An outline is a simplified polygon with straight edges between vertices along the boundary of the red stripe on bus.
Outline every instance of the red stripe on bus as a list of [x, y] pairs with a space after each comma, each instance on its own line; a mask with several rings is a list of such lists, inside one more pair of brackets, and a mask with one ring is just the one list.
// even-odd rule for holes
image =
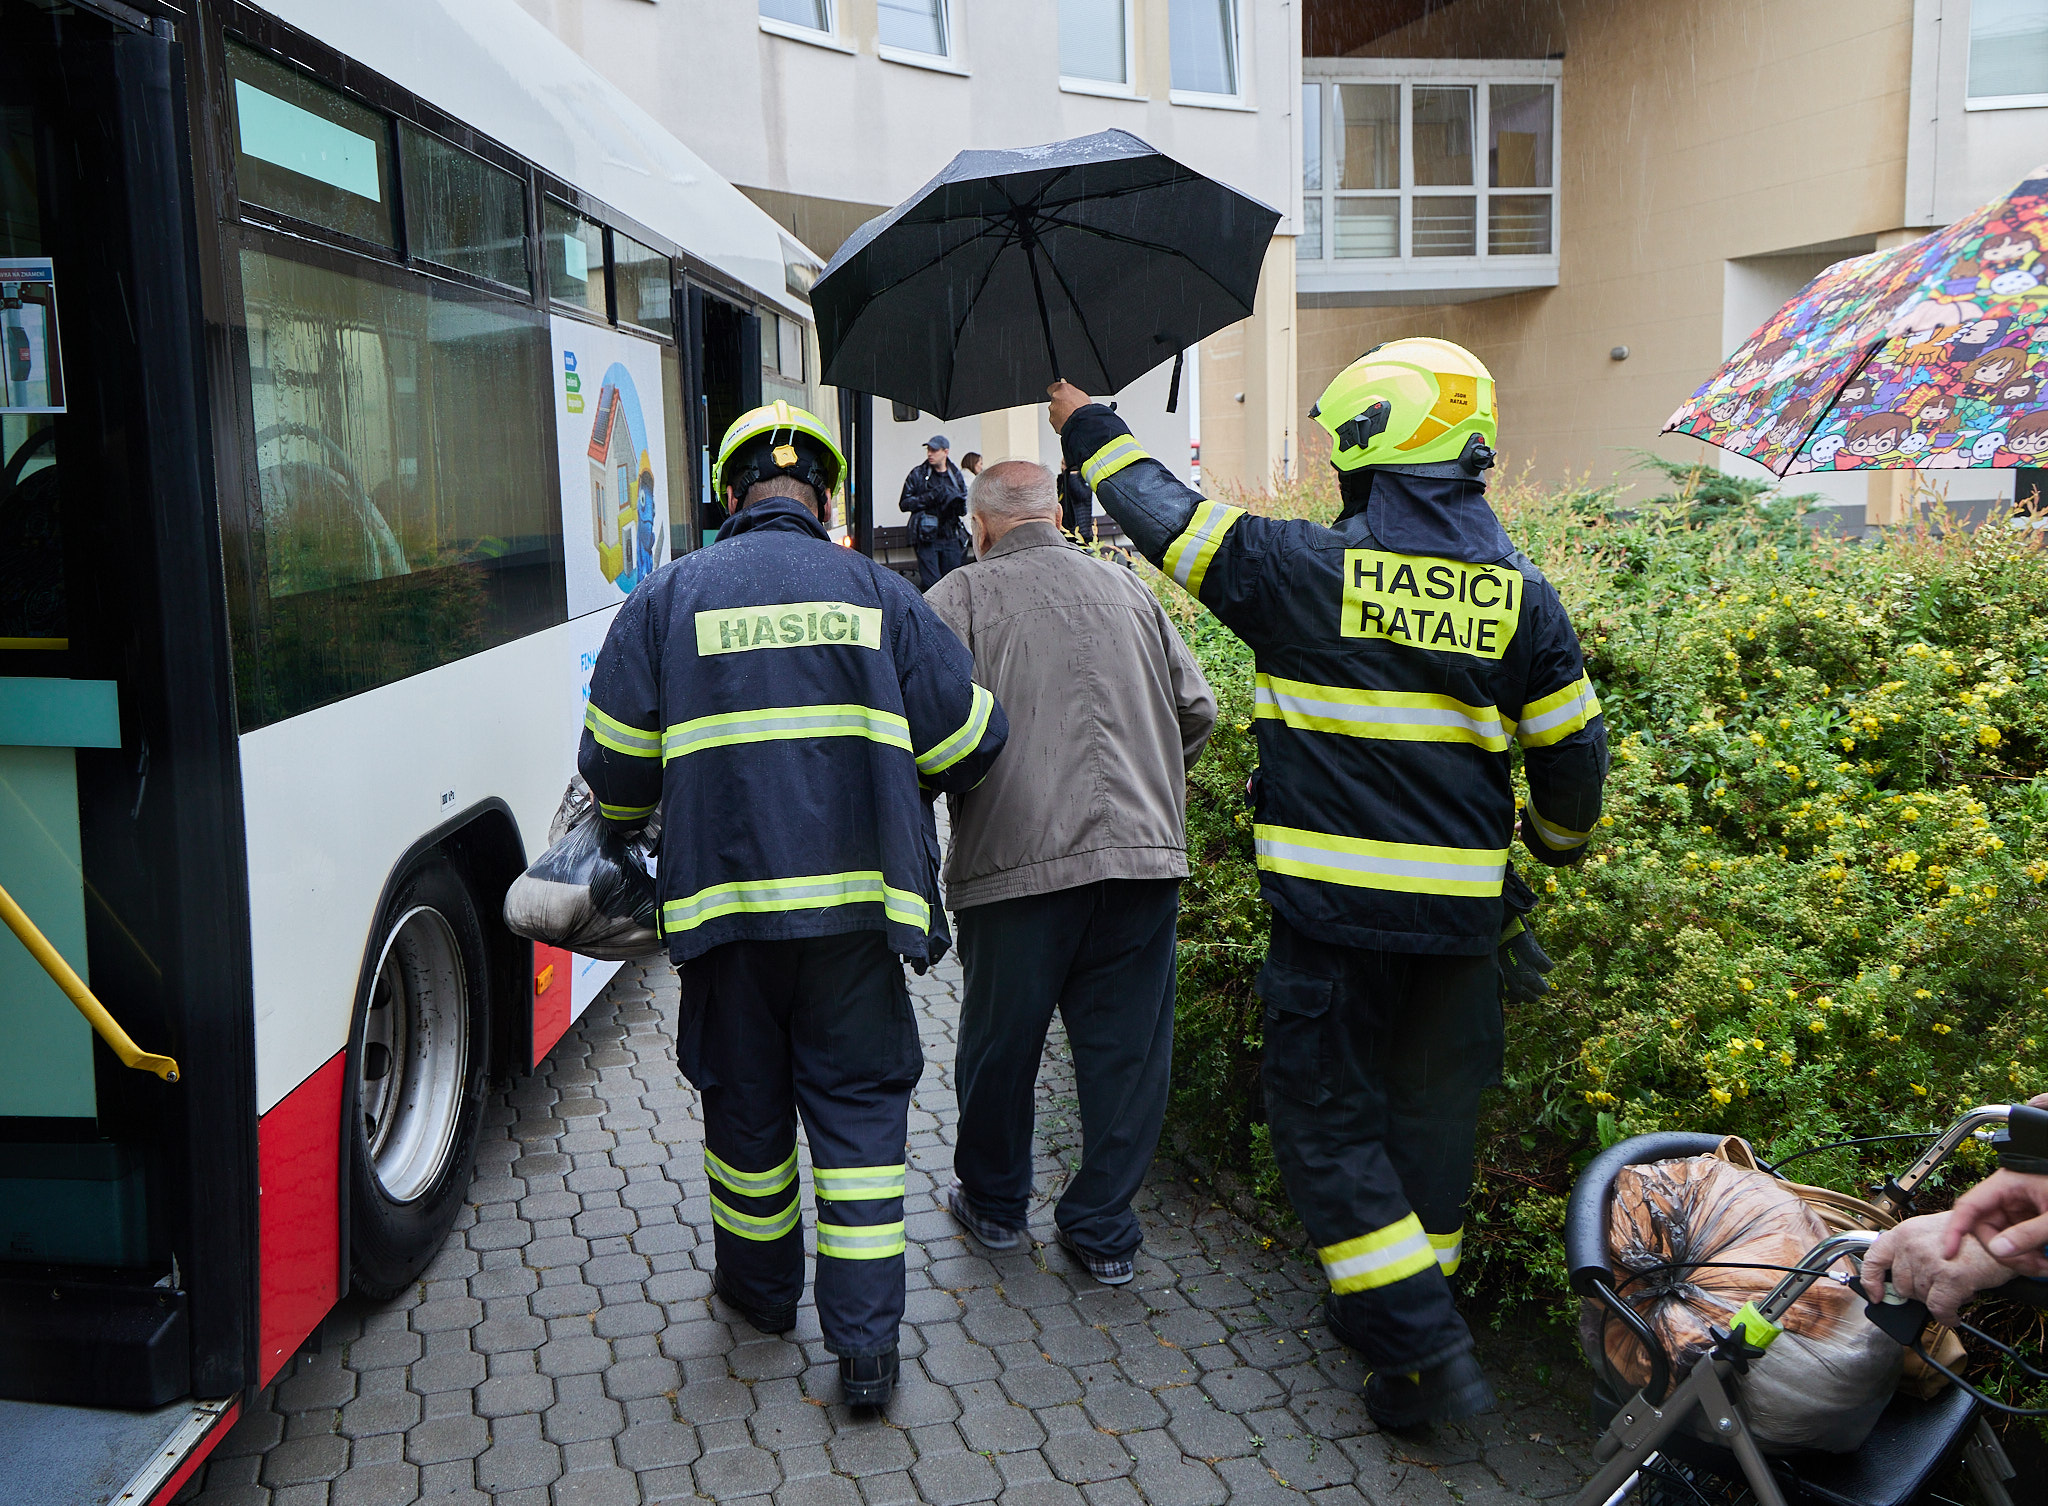
[[176, 1470], [150, 1497], [145, 1506], [157, 1506], [161, 1503], [168, 1503], [232, 1429], [240, 1414], [240, 1403], [239, 1399], [228, 1406], [207, 1433], [203, 1435]]
[[345, 1053], [338, 1053], [259, 1119], [260, 1341], [259, 1360], [262, 1383], [268, 1383], [340, 1298], [339, 1196], [341, 1101], [345, 1075]]
[[566, 1032], [571, 1022], [571, 1004], [573, 955], [564, 949], [536, 942], [532, 945], [533, 963], [532, 1066], [536, 1067]]

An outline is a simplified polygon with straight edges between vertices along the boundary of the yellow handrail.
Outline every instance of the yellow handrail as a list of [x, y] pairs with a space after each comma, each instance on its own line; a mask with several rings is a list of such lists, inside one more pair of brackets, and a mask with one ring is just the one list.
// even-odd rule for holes
[[152, 1072], [168, 1083], [181, 1080], [178, 1065], [173, 1058], [142, 1051], [39, 930], [4, 887], [0, 885], [0, 917], [126, 1067]]

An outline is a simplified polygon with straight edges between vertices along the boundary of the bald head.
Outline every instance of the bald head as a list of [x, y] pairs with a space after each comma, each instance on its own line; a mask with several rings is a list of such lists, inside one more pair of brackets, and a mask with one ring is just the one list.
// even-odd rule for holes
[[1060, 522], [1061, 511], [1055, 478], [1045, 466], [1029, 460], [1008, 460], [984, 467], [968, 490], [968, 512], [974, 531], [977, 556], [981, 555], [1019, 524], [1032, 521]]

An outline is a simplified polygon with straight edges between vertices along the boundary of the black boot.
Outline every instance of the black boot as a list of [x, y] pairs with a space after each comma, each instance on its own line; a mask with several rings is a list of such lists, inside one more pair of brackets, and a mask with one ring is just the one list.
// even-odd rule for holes
[[885, 1408], [894, 1392], [899, 1372], [899, 1352], [894, 1348], [881, 1355], [839, 1358], [839, 1367], [843, 1402], [851, 1407]]
[[758, 1331], [764, 1334], [779, 1335], [794, 1327], [797, 1313], [796, 1301], [767, 1308], [757, 1307], [738, 1296], [725, 1277], [722, 1268], [715, 1267], [712, 1280], [713, 1291], [722, 1300], [737, 1311]]
[[1368, 1413], [1382, 1429], [1392, 1432], [1413, 1431], [1434, 1423], [1453, 1421], [1497, 1409], [1494, 1393], [1475, 1357], [1469, 1352], [1413, 1374], [1376, 1372], [1368, 1379], [1363, 1396]]

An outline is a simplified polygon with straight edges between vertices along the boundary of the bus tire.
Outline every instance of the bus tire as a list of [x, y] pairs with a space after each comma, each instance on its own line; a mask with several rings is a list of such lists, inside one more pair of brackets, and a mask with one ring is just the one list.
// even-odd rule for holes
[[442, 1247], [468, 1190], [489, 1075], [491, 1015], [489, 954], [472, 896], [453, 864], [436, 851], [410, 870], [394, 891], [380, 919], [370, 973], [351, 1036], [345, 1130], [350, 1149], [349, 1230], [353, 1289], [376, 1300], [394, 1296], [415, 1280]]

